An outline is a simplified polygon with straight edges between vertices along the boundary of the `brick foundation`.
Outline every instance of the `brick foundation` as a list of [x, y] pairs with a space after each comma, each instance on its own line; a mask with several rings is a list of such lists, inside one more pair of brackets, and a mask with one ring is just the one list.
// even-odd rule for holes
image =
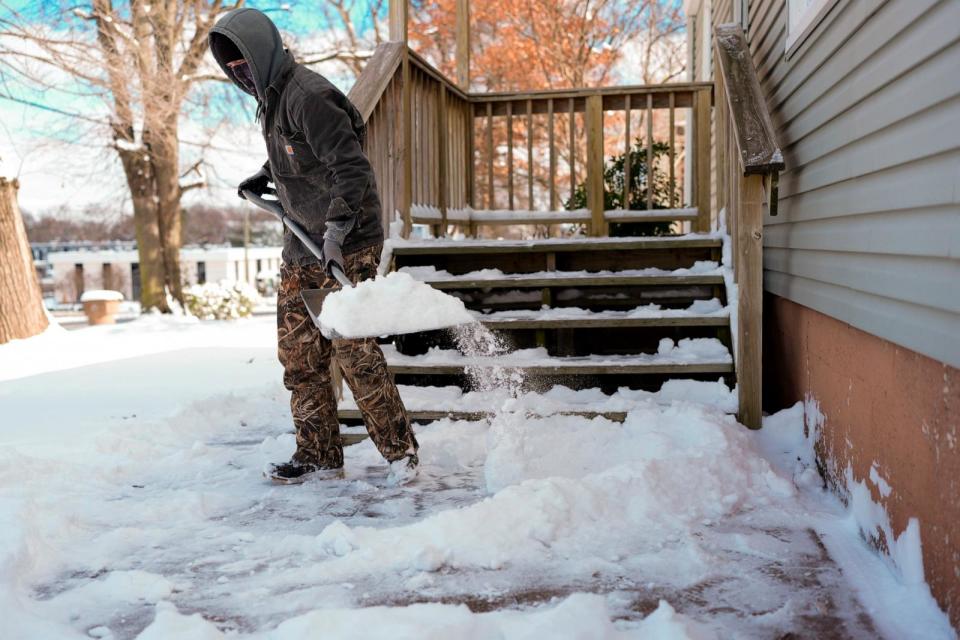
[[[806, 307], [768, 293], [764, 303], [764, 404], [767, 411], [776, 411], [810, 395], [819, 402], [825, 421], [817, 452], [825, 469], [836, 472], [851, 467], [855, 480], [867, 480], [873, 463], [894, 491], [885, 499], [870, 482], [873, 498], [887, 509], [896, 536], [904, 530], [910, 516], [920, 520], [925, 574], [933, 594], [956, 627], [960, 627], [960, 405], [960, 370], [896, 345]], [[832, 486], [843, 487], [843, 478], [827, 477]]]

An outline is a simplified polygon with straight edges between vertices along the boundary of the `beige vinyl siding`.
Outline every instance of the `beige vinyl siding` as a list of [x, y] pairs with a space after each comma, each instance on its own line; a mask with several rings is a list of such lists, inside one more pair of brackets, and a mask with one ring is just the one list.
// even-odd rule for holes
[[788, 167], [780, 182], [779, 217], [765, 219], [765, 285], [768, 290], [901, 345], [955, 366], [960, 366], [960, 34], [960, 0], [840, 0], [789, 59], [785, 57], [787, 0], [750, 0], [748, 15], [748, 37]]

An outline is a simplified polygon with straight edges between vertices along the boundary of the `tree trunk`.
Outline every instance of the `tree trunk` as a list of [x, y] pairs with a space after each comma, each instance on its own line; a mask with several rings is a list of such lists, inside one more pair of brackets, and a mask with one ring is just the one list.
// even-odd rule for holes
[[17, 180], [9, 181], [0, 176], [0, 344], [16, 339], [26, 338], [38, 334], [47, 328], [49, 322], [43, 308], [41, 291], [25, 229], [17, 202]]
[[[165, 271], [160, 239], [160, 232], [158, 222], [156, 189], [151, 160], [146, 150], [133, 149], [118, 151], [130, 191], [133, 205], [135, 231], [137, 243], [141, 284], [141, 308], [145, 311], [152, 308], [165, 312], [169, 311], [164, 291]], [[149, 138], [146, 131], [144, 137]]]
[[178, 132], [175, 115], [171, 123], [169, 119], [151, 147], [157, 193], [157, 214], [159, 226], [159, 239], [165, 274], [165, 283], [173, 298], [183, 303], [182, 279], [179, 258], [181, 243], [181, 188], [179, 182]]

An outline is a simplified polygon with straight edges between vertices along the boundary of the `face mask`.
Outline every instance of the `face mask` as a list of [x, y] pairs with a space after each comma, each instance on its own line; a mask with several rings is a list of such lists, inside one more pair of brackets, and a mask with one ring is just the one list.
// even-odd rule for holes
[[227, 65], [233, 74], [234, 79], [244, 90], [253, 95], [256, 95], [256, 89], [251, 68], [244, 58], [227, 63]]

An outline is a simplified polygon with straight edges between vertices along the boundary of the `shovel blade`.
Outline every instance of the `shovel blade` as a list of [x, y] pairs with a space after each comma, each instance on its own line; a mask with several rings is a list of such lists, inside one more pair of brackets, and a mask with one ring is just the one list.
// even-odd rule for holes
[[338, 287], [328, 287], [330, 288], [308, 289], [301, 290], [301, 297], [313, 322], [321, 331], [324, 336], [330, 339], [337, 339], [343, 337], [335, 331], [328, 327], [323, 326], [320, 321], [320, 313], [322, 309], [323, 302], [328, 295], [341, 289]]
[[[333, 292], [340, 291], [341, 287], [329, 287], [331, 288], [305, 289], [301, 291], [301, 297], [313, 322], [320, 330], [323, 335], [329, 339], [359, 339], [380, 337], [380, 334], [344, 336], [336, 331], [320, 322], [320, 315], [323, 303], [326, 297]], [[388, 335], [402, 335], [406, 333], [418, 333], [428, 331], [424, 329], [414, 329], [404, 332], [392, 332]], [[435, 327], [428, 330], [442, 330], [457, 325], [451, 325], [447, 327]]]

